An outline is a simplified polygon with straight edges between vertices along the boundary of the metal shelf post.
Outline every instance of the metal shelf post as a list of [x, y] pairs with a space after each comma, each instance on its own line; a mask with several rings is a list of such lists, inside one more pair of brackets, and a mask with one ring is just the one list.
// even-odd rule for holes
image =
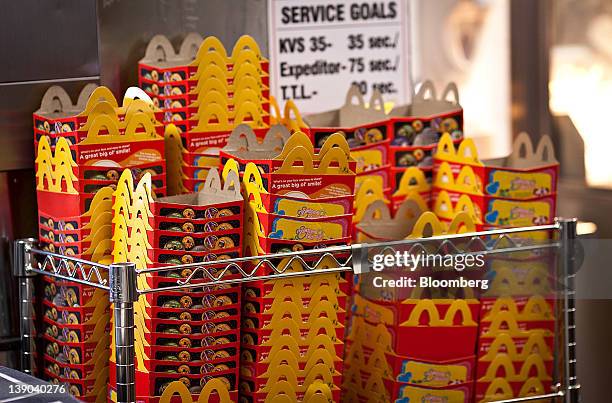
[[564, 283], [563, 311], [564, 319], [564, 339], [563, 344], [565, 360], [564, 361], [564, 386], [567, 392], [565, 395], [565, 403], [576, 403], [580, 401], [579, 387], [577, 375], [576, 340], [576, 326], [575, 315], [576, 311], [575, 294], [576, 259], [577, 219], [573, 218], [571, 219], [557, 219], [560, 225], [561, 257], [561, 266]]
[[131, 403], [136, 401], [135, 384], [135, 347], [134, 324], [134, 303], [138, 298], [136, 286], [136, 267], [134, 263], [116, 263], [109, 266], [109, 293], [110, 301], [113, 305], [114, 315], [114, 328], [116, 355], [116, 390], [118, 403]]
[[30, 249], [36, 245], [36, 240], [32, 238], [16, 240], [13, 245], [13, 275], [18, 278], [19, 286], [19, 311], [20, 325], [21, 347], [21, 354], [20, 371], [34, 376], [35, 368], [35, 355], [36, 350], [35, 337], [34, 314], [33, 305], [34, 283], [33, 279], [36, 274], [28, 269], [33, 268], [33, 256]]

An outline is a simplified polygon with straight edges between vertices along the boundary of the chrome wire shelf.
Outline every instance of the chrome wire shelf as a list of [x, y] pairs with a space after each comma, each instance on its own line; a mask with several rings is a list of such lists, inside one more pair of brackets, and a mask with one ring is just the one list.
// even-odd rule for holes
[[[372, 254], [409, 253], [505, 255], [520, 252], [529, 252], [542, 255], [549, 250], [558, 250], [564, 279], [563, 324], [562, 334], [563, 386], [559, 383], [554, 390], [542, 395], [501, 400], [495, 403], [527, 402], [542, 399], [560, 399], [566, 403], [578, 401], [579, 386], [575, 372], [575, 302], [568, 296], [573, 294], [575, 257], [576, 219], [557, 220], [554, 224], [510, 229], [500, 229], [453, 235], [448, 235], [398, 241], [350, 245], [222, 260], [149, 268], [137, 270], [132, 262], [105, 265], [38, 249], [34, 239], [15, 241], [15, 275], [22, 279], [21, 285], [30, 298], [21, 298], [22, 312], [31, 309], [32, 291], [31, 277], [36, 274], [77, 282], [109, 291], [109, 300], [114, 303], [117, 356], [117, 395], [119, 403], [135, 401], [133, 339], [134, 331], [133, 306], [139, 295], [230, 283], [238, 283], [346, 272], [361, 274], [372, 271]], [[34, 328], [29, 325], [22, 324], [22, 337], [27, 338], [22, 347], [24, 354], [22, 367], [32, 369], [34, 364], [30, 332]], [[137, 276], [152, 276], [161, 275], [168, 285], [147, 289], [137, 289]], [[542, 241], [515, 236], [522, 233], [531, 233], [545, 230], [553, 235]], [[181, 279], [162, 276], [165, 272], [186, 270], [190, 270], [188, 275]], [[24, 320], [32, 316], [21, 315]]]
[[109, 266], [81, 259], [75, 257], [67, 256], [31, 247], [26, 247], [26, 251], [42, 258], [42, 260], [36, 259], [35, 266], [28, 269], [35, 273], [54, 277], [58, 279], [70, 281], [103, 289], [109, 291], [108, 280], [108, 274]]

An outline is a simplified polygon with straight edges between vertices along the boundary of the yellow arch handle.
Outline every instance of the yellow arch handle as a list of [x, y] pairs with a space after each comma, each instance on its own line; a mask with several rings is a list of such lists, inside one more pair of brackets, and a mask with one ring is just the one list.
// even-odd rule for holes
[[269, 368], [268, 373], [276, 367], [282, 365], [287, 365], [291, 367], [296, 372], [299, 368], [298, 359], [292, 351], [288, 349], [284, 349], [279, 351], [273, 355], [269, 362]]
[[441, 137], [439, 141], [436, 149], [435, 158], [445, 161], [455, 161], [456, 157], [456, 153], [453, 141], [451, 135], [448, 133], [444, 133]]
[[[294, 130], [299, 130], [302, 128], [306, 128], [307, 126], [303, 120], [301, 114], [299, 110], [292, 99], [288, 99], [285, 104], [284, 111], [283, 123], [291, 129]], [[293, 112], [293, 118], [290, 116]]]
[[[196, 126], [193, 131], [228, 130], [230, 129], [227, 113], [225, 109], [223, 109], [222, 105], [216, 104], [210, 104], [203, 107], [205, 108], [200, 115], [197, 126]], [[216, 123], [211, 123], [212, 118], [216, 117], [218, 122]]]
[[257, 43], [254, 38], [248, 35], [242, 35], [236, 42], [233, 48], [232, 53], [232, 59], [236, 59], [237, 56], [242, 52], [247, 49], [249, 49], [255, 53], [261, 59], [261, 52], [259, 47]]
[[456, 157], [462, 162], [463, 162], [475, 165], [483, 165], [479, 159], [477, 149], [474, 142], [472, 138], [467, 138], [462, 140], [456, 152]]
[[170, 403], [173, 396], [179, 395], [183, 403], [192, 403], [191, 394], [186, 386], [182, 382], [178, 381], [174, 381], [169, 384], [166, 388], [162, 394], [160, 398], [159, 403]]
[[323, 364], [328, 367], [330, 371], [335, 371], [334, 358], [329, 350], [323, 349], [317, 349], [313, 351], [313, 352], [307, 360], [304, 369], [303, 373], [309, 373], [314, 366], [318, 364]]
[[505, 399], [509, 399], [514, 397], [512, 389], [508, 381], [503, 378], [495, 378], [490, 384], [486, 391], [485, 395], [485, 399], [491, 399], [496, 400]]
[[312, 143], [307, 135], [301, 131], [297, 131], [290, 135], [285, 144], [282, 150], [279, 155], [274, 158], [278, 160], [282, 159], [286, 159], [292, 150], [297, 147], [302, 147], [307, 150], [314, 160], [315, 156], [314, 149]]
[[476, 231], [476, 227], [472, 218], [467, 212], [462, 211], [456, 214], [453, 219], [449, 226], [447, 233], [450, 234], [471, 233]]
[[328, 137], [323, 144], [320, 149], [319, 154], [320, 158], [323, 158], [331, 149], [338, 148], [342, 150], [346, 154], [347, 158], [350, 157], [350, 148], [343, 132], [335, 132]]
[[[292, 367], [286, 364], [281, 364], [270, 369], [270, 375], [267, 382], [266, 387], [267, 388], [271, 385], [275, 385], [284, 381], [288, 382], [291, 385], [297, 385], [297, 375]], [[268, 392], [272, 395], [273, 393]]]
[[[289, 151], [281, 167], [276, 170], [276, 173], [291, 174], [291, 173], [302, 174], [308, 172], [313, 172], [313, 165], [312, 156], [307, 149], [301, 146], [297, 146]], [[295, 165], [297, 161], [302, 162], [303, 165]], [[246, 176], [246, 169], [245, 174]]]
[[438, 217], [446, 219], [452, 219], [453, 215], [454, 215], [455, 209], [450, 198], [449, 194], [445, 190], [441, 190], [438, 194], [434, 204], [433, 211]]
[[421, 238], [425, 237], [425, 231], [428, 227], [430, 231], [430, 236], [436, 236], [440, 235], [444, 232], [444, 228], [434, 213], [430, 212], [424, 212], [419, 218], [415, 224], [413, 228], [412, 233], [406, 238], [412, 239], [417, 238]]
[[89, 97], [86, 105], [84, 111], [80, 113], [80, 116], [89, 116], [94, 107], [98, 102], [103, 101], [108, 101], [114, 108], [118, 108], [118, 103], [115, 97], [112, 93], [108, 87], [100, 86], [95, 88]]
[[227, 402], [231, 402], [230, 396], [227, 387], [221, 380], [213, 378], [206, 383], [201, 391], [199, 396], [198, 403], [207, 403], [215, 392], [218, 396], [219, 401], [223, 403]]

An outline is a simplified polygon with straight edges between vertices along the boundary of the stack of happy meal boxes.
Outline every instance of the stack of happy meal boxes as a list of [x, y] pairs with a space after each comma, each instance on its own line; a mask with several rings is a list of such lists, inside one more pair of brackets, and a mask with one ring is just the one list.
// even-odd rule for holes
[[[353, 85], [349, 88], [344, 105], [338, 109], [309, 115], [303, 117], [304, 125], [308, 127], [303, 129], [310, 137], [316, 148], [321, 148], [329, 136], [337, 132], [343, 133], [347, 140], [351, 151], [351, 157], [357, 162], [356, 169], [356, 192], [366, 179], [374, 180], [389, 196], [391, 189], [389, 148], [390, 137], [388, 133], [387, 115], [385, 114], [382, 96], [378, 91], [374, 91], [367, 107], [365, 101], [358, 87]], [[289, 118], [286, 111], [286, 120]], [[302, 119], [296, 118], [299, 123]], [[294, 113], [299, 117], [299, 112]]]
[[269, 127], [270, 117], [268, 62], [261, 54], [256, 42], [250, 36], [243, 36], [238, 40], [229, 56], [220, 41], [214, 37], [208, 37], [204, 39], [194, 60], [187, 66], [188, 76], [183, 80], [166, 84], [171, 94], [169, 98], [176, 107], [171, 109], [171, 121], [173, 125], [168, 128], [166, 135], [168, 141], [174, 144], [173, 148], [180, 148], [182, 153], [173, 153], [174, 158], [169, 163], [173, 172], [182, 170], [182, 191], [196, 192], [203, 183], [210, 168], [216, 168], [219, 164], [219, 150], [225, 145], [230, 133], [235, 126], [244, 123], [256, 130], [265, 130]]
[[150, 41], [146, 49], [144, 58], [138, 62], [138, 85], [152, 98], [154, 105], [163, 109], [164, 113], [163, 122], [167, 123], [178, 120], [185, 120], [184, 109], [188, 104], [181, 96], [185, 94], [185, 88], [188, 88], [187, 82], [191, 74], [190, 65], [194, 61], [203, 38], [198, 33], [191, 33], [185, 36], [177, 54], [168, 38], [162, 35], [155, 35]]
[[435, 156], [433, 198], [436, 199], [439, 191], [444, 190], [448, 193], [451, 204], [449, 208], [454, 209], [463, 195], [467, 195], [474, 205], [476, 222], [486, 228], [531, 226], [552, 223], [556, 212], [556, 190], [559, 165], [555, 159], [551, 139], [543, 135], [535, 151], [528, 135], [522, 132], [515, 140], [513, 153], [504, 159], [480, 161], [472, 139], [465, 139], [455, 148], [451, 135], [444, 135], [440, 141]]
[[[86, 103], [82, 98], [74, 108], [65, 92], [54, 86], [45, 96], [40, 110], [34, 114], [35, 128], [45, 128], [45, 132], [36, 132], [36, 161], [37, 195], [39, 210], [39, 238], [43, 249], [105, 264], [111, 263], [112, 240], [112, 193], [121, 169], [130, 168], [130, 174], [138, 175], [145, 170], [158, 171], [161, 176], [159, 192], [164, 193], [164, 147], [153, 105], [143, 100], [147, 98], [140, 92], [131, 90], [120, 107], [108, 89], [101, 87], [86, 92], [90, 94]], [[106, 395], [105, 386], [108, 374], [109, 338], [108, 295], [100, 289], [72, 282], [45, 278], [45, 296], [43, 302], [44, 375], [56, 383], [67, 383], [72, 394], [85, 401], [103, 401]], [[68, 269], [76, 271], [76, 275], [83, 279], [85, 275], [72, 264], [68, 264]], [[140, 95], [142, 99], [135, 99], [134, 94]], [[62, 105], [58, 109], [51, 105]]]
[[[204, 396], [205, 401], [238, 401], [237, 390], [240, 351], [241, 289], [239, 284], [211, 284], [211, 278], [201, 269], [195, 267], [141, 274], [138, 278], [138, 289], [147, 289], [181, 285], [187, 282], [193, 285], [190, 289], [161, 291], [141, 296], [135, 305], [136, 351], [136, 393], [138, 401], [159, 402], [176, 394], [191, 396], [194, 402]], [[240, 257], [242, 250], [243, 201], [238, 176], [231, 172], [222, 187], [218, 171], [213, 168], [200, 192], [153, 199], [151, 195], [151, 178], [147, 175], [135, 186], [128, 172], [122, 175], [115, 194], [114, 211], [113, 252], [114, 260], [134, 262], [139, 269], [194, 263], [214, 262]], [[216, 279], [229, 280], [238, 276], [237, 272], [220, 263], [203, 266]], [[114, 339], [112, 339], [110, 398], [114, 399], [115, 376], [113, 370], [115, 360]]]
[[[443, 272], [433, 267], [419, 267], [413, 272], [406, 268], [396, 270], [392, 268], [363, 274], [355, 280], [355, 291], [346, 348], [343, 396], [345, 402], [389, 402], [430, 401], [471, 402], [473, 396], [476, 358], [475, 354], [478, 330], [479, 304], [469, 289], [433, 289], [416, 287], [382, 287], [376, 284], [382, 280], [400, 282], [408, 278], [417, 279], [420, 275], [442, 276]], [[388, 241], [409, 238], [473, 231], [475, 227], [466, 213], [458, 214], [447, 231], [431, 212], [421, 212], [421, 205], [411, 200], [405, 200], [393, 218], [386, 205], [380, 201], [370, 205], [364, 219], [357, 227], [360, 232], [359, 239], [365, 243]], [[416, 254], [408, 246], [406, 251]]]
[[[490, 283], [489, 288], [481, 297], [481, 320], [479, 332], [475, 401], [480, 402], [531, 396], [550, 392], [553, 381], [553, 357], [556, 308], [554, 293], [554, 257], [546, 251], [536, 250], [494, 256], [489, 259], [486, 276]], [[558, 168], [550, 138], [544, 135], [535, 150], [528, 135], [522, 133], [515, 139], [513, 153], [508, 157], [500, 160], [480, 161], [472, 140], [466, 138], [456, 148], [448, 136], [442, 137], [435, 156], [434, 210], [441, 219], [448, 219], [448, 214], [458, 211], [466, 211], [476, 222], [479, 229], [529, 226], [552, 223], [555, 215]], [[531, 243], [546, 242], [550, 234], [541, 231], [511, 235]], [[497, 247], [513, 247], [513, 242], [503, 239]]]
[[[339, 401], [341, 380], [348, 284], [341, 274], [331, 274], [257, 281], [244, 285], [241, 349], [240, 398], [246, 402], [283, 401]], [[252, 144], [253, 136], [246, 135], [249, 150], [226, 149], [223, 154], [228, 157], [223, 174], [242, 170], [243, 191], [247, 204], [245, 219], [245, 253], [255, 256], [276, 253], [307, 250], [335, 245], [350, 244], [350, 226], [355, 176], [351, 168], [356, 163], [350, 159], [348, 144], [342, 134], [332, 135], [317, 154], [307, 136], [299, 131], [286, 138], [271, 131], [262, 144]], [[317, 268], [337, 267], [336, 259], [347, 258], [341, 252], [332, 257], [299, 255], [300, 259]], [[303, 267], [297, 258], [279, 257], [272, 261], [282, 271], [301, 271]], [[258, 267], [257, 275], [275, 274], [266, 263]], [[248, 272], [255, 270], [256, 261], [243, 268]], [[273, 148], [266, 153], [260, 151], [264, 143]], [[284, 143], [281, 150], [273, 146]]]
[[[431, 81], [425, 81], [414, 96], [411, 104], [396, 107], [390, 111], [387, 130], [391, 139], [389, 160], [392, 167], [392, 189], [397, 193], [403, 180], [402, 176], [408, 167], [416, 167], [422, 171], [428, 183], [431, 183], [434, 163], [433, 155], [437, 144], [443, 134], [449, 134], [456, 144], [463, 138], [463, 110], [459, 102], [458, 90], [454, 83], [449, 83], [440, 98], [437, 97], [435, 87]], [[450, 94], [454, 99], [448, 100]]]

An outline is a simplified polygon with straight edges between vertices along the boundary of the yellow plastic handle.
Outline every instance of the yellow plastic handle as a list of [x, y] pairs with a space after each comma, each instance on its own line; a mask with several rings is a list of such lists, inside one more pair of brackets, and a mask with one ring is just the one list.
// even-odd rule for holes
[[92, 92], [88, 100], [84, 110], [81, 114], [83, 116], [88, 116], [93, 108], [98, 102], [105, 101], [109, 102], [114, 108], [118, 108], [118, 103], [116, 99], [112, 93], [109, 88], [103, 86], [99, 86]]
[[443, 234], [444, 230], [443, 226], [434, 213], [430, 212], [424, 212], [419, 218], [415, 224], [411, 234], [407, 237], [412, 239], [415, 238], [421, 238], [433, 236], [437, 236]]
[[456, 152], [456, 156], [460, 161], [476, 165], [482, 165], [481, 161], [479, 160], [478, 155], [477, 149], [474, 142], [472, 138], [467, 138], [462, 140]]
[[[317, 171], [325, 173], [349, 174], [348, 158], [346, 153], [341, 148], [337, 147], [333, 147], [324, 154], [321, 159], [320, 164]], [[337, 163], [338, 166], [329, 166], [333, 163]]]
[[341, 132], [335, 132], [328, 137], [323, 144], [320, 149], [319, 154], [319, 158], [323, 158], [323, 156], [327, 154], [330, 150], [334, 148], [338, 148], [342, 150], [348, 158], [350, 155], [350, 148], [348, 143], [343, 133]]
[[444, 133], [441, 137], [439, 141], [436, 149], [435, 158], [440, 159], [446, 161], [454, 161], [456, 158], [456, 153], [453, 141], [451, 135], [448, 133]]
[[237, 60], [239, 55], [246, 50], [250, 50], [260, 58], [261, 58], [261, 52], [259, 47], [257, 43], [254, 38], [248, 35], [242, 35], [237, 41], [234, 46], [232, 52], [231, 56], [233, 60]]
[[471, 233], [476, 231], [476, 227], [472, 218], [467, 212], [462, 211], [455, 215], [452, 221], [449, 225], [448, 234], [452, 234]]
[[406, 169], [402, 175], [398, 188], [398, 189], [393, 195], [396, 196], [404, 195], [411, 191], [415, 191], [419, 192], [428, 191], [430, 187], [426, 180], [424, 172], [416, 167], [411, 167]]
[[[312, 156], [305, 147], [301, 146], [297, 146], [289, 151], [281, 167], [277, 169], [276, 173], [291, 174], [291, 173], [302, 174], [308, 172], [313, 172], [313, 165]], [[301, 162], [303, 165], [296, 165], [296, 162]]]
[[297, 132], [292, 133], [285, 143], [282, 150], [279, 155], [276, 156], [275, 159], [286, 159], [293, 149], [298, 147], [302, 147], [307, 150], [311, 156], [311, 160], [315, 158], [314, 149], [312, 143], [309, 138], [306, 134], [300, 131], [295, 131]]
[[[98, 144], [105, 143], [111, 139], [115, 139], [120, 135], [117, 120], [113, 120], [110, 116], [106, 115], [97, 115], [94, 119], [88, 132], [86, 138], [82, 140], [80, 144]], [[104, 129], [108, 130], [108, 134], [102, 135], [99, 133]]]
[[271, 109], [270, 118], [271, 124], [275, 124], [282, 123], [283, 119], [283, 117], [281, 114], [279, 105], [275, 97], [271, 95], [270, 96], [270, 111]]
[[299, 130], [303, 128], [307, 127], [303, 120], [300, 112], [292, 99], [290, 99], [285, 102], [284, 111], [284, 118], [283, 123], [291, 129], [294, 130]]
[[[213, 129], [216, 130], [229, 130], [229, 126], [227, 114], [226, 110], [222, 106], [218, 104], [211, 104], [204, 106], [204, 111], [200, 115], [197, 127], [193, 131], [209, 131]], [[217, 119], [217, 123], [211, 123], [211, 120], [216, 117]]]

